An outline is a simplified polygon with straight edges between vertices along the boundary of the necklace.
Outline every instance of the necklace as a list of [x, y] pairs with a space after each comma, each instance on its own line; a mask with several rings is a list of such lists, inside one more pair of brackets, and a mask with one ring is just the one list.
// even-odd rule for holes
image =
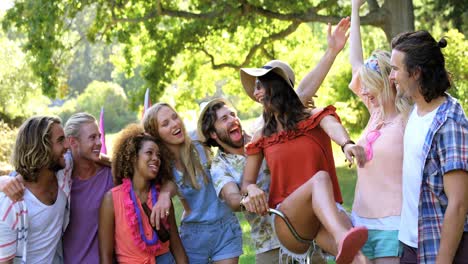
[[[135, 211], [137, 218], [139, 228], [139, 232], [142, 240], [147, 244], [145, 245], [154, 245], [158, 242], [158, 238], [156, 233], [153, 229], [152, 235], [153, 233], [153, 239], [149, 240], [146, 237], [143, 231], [143, 227], [141, 214], [133, 188], [130, 188], [130, 196], [131, 196]], [[157, 201], [157, 195], [155, 187], [153, 183], [150, 188], [153, 206]]]

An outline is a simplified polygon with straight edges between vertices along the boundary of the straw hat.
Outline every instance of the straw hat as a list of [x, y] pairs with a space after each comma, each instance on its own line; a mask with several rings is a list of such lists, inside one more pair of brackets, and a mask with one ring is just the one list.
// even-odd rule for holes
[[206, 143], [208, 139], [204, 136], [202, 130], [202, 126], [203, 120], [207, 110], [209, 109], [215, 104], [219, 103], [223, 103], [228, 106], [232, 106], [231, 105], [227, 99], [223, 98], [216, 98], [206, 102], [204, 102], [200, 104], [201, 108], [202, 109], [198, 119], [197, 125], [197, 129], [198, 139], [202, 142]]
[[241, 68], [240, 72], [241, 80], [243, 86], [245, 90], [249, 97], [256, 101], [255, 97], [253, 95], [255, 87], [255, 82], [257, 77], [263, 76], [272, 71], [280, 76], [287, 82], [294, 91], [295, 77], [293, 70], [288, 63], [278, 60], [271, 60], [261, 68]]

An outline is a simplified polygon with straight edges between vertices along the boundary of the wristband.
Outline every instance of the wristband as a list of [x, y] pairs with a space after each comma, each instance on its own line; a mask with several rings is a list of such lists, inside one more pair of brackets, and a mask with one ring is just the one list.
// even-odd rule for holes
[[353, 140], [349, 139], [345, 142], [345, 143], [341, 145], [342, 152], [344, 153], [344, 149], [346, 145], [350, 144], [354, 144], [355, 146], [355, 142]]
[[245, 199], [248, 195], [247, 194], [243, 194], [241, 199], [240, 202], [240, 207], [241, 211], [245, 211], [246, 209], [244, 204], [245, 200]]

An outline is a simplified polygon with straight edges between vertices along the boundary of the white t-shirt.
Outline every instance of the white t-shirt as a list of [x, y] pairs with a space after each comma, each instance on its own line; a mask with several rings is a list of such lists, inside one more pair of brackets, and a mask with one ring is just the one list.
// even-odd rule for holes
[[425, 163], [425, 158], [423, 155], [423, 148], [425, 139], [436, 113], [438, 108], [423, 116], [418, 116], [416, 104], [409, 117], [404, 136], [404, 152], [402, 176], [403, 196], [403, 200], [399, 233], [399, 240], [405, 244], [417, 249], [418, 241], [418, 209], [423, 168]]
[[40, 201], [27, 189], [25, 190], [24, 201], [25, 201], [29, 212], [29, 231], [27, 252], [28, 256], [28, 263], [53, 263], [58, 244], [61, 240], [63, 222], [64, 222], [65, 209], [67, 202], [67, 198], [64, 192], [59, 187], [56, 202], [51, 205], [45, 205]]

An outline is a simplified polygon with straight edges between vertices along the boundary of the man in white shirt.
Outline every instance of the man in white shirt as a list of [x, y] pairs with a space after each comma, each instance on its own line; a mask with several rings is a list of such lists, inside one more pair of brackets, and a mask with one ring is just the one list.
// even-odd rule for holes
[[29, 119], [20, 127], [13, 154], [13, 165], [16, 172], [22, 175], [25, 188], [23, 201], [12, 201], [4, 194], [0, 192], [0, 263], [60, 263], [61, 254], [60, 239], [68, 221], [69, 213], [68, 209], [72, 166], [70, 161], [66, 161], [64, 155], [68, 148], [68, 144], [59, 118], [47, 116], [37, 116]]
[[468, 151], [466, 145], [468, 141], [468, 121], [461, 105], [446, 92], [451, 86], [450, 78], [445, 68], [445, 59], [441, 50], [448, 44], [444, 38], [437, 42], [427, 31], [421, 31], [401, 33], [392, 40], [391, 72], [390, 78], [395, 84], [399, 95], [410, 97], [415, 104], [407, 123], [404, 138], [403, 184], [403, 199], [399, 238], [403, 245], [403, 250], [400, 262], [405, 264], [428, 263], [467, 263], [468, 253]]

